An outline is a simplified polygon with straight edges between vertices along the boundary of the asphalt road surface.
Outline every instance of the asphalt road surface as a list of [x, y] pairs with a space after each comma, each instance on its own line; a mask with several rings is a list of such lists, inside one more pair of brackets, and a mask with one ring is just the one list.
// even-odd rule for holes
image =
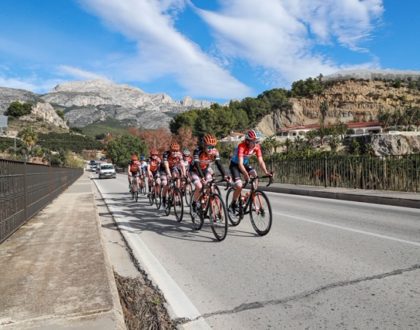
[[254, 232], [247, 215], [238, 227], [229, 227], [228, 236], [223, 242], [216, 242], [207, 221], [201, 231], [194, 231], [187, 213], [181, 223], [176, 222], [173, 212], [168, 217], [148, 204], [146, 197], [140, 197], [137, 203], [131, 200], [126, 176], [119, 175], [117, 179], [99, 180], [95, 181], [115, 219], [140, 262], [163, 292], [169, 303], [174, 317], [185, 318], [185, 328], [247, 329], [420, 329], [420, 209], [415, 209], [272, 193], [268, 193], [272, 206], [274, 219], [270, 234], [259, 238]]

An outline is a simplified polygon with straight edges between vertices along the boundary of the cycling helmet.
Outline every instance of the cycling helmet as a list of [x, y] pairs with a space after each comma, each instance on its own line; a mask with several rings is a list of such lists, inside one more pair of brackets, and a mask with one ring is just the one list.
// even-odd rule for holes
[[131, 160], [134, 161], [138, 161], [138, 158], [136, 154], [132, 154], [131, 156]]
[[140, 158], [141, 161], [144, 161], [145, 160], [145, 156], [143, 155], [141, 155]]
[[259, 132], [256, 131], [252, 129], [247, 132], [245, 136], [246, 140], [250, 141], [254, 141], [255, 142], [259, 141], [260, 137], [260, 136]]
[[157, 149], [154, 148], [150, 150], [150, 156], [155, 156], [159, 155], [159, 153]]
[[217, 144], [217, 140], [215, 136], [211, 134], [207, 134], [203, 137], [203, 141], [205, 145], [215, 146]]
[[184, 148], [182, 152], [184, 156], [190, 156], [190, 150], [188, 148]]
[[172, 142], [170, 146], [170, 151], [172, 152], [176, 152], [180, 151], [180, 145], [176, 142]]

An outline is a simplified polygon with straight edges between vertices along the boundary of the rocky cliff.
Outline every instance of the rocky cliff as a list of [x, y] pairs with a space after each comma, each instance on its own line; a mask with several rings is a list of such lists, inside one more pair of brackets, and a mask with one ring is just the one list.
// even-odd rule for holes
[[341, 73], [321, 78], [325, 88], [321, 94], [308, 98], [290, 98], [291, 108], [276, 111], [272, 114], [266, 116], [258, 127], [267, 135], [275, 134], [275, 128], [319, 123], [321, 118], [320, 107], [323, 102], [328, 103], [328, 110], [325, 123], [333, 123], [338, 120], [342, 122], [359, 121], [366, 121], [375, 119], [380, 111], [388, 111], [392, 112], [398, 109], [402, 110], [409, 107], [420, 107], [420, 88], [418, 87], [420, 79], [420, 72], [412, 72], [404, 73], [381, 71], [354, 71]]
[[149, 94], [137, 88], [126, 85], [121, 85], [105, 80], [91, 80], [93, 81], [70, 82], [58, 85], [49, 93], [42, 95], [38, 95], [28, 91], [8, 88], [0, 88], [0, 114], [3, 114], [12, 101], [29, 102], [36, 104], [33, 110], [37, 113], [27, 117], [26, 121], [35, 118], [45, 120], [63, 128], [63, 123], [52, 109], [65, 111], [65, 120], [69, 122], [70, 126], [82, 127], [92, 123], [103, 121], [110, 117], [120, 121], [128, 126], [137, 126], [147, 128], [168, 127], [170, 119], [177, 113], [195, 108], [209, 108], [212, 102], [195, 100], [187, 96], [182, 101], [176, 101], [166, 94]]
[[171, 115], [194, 108], [206, 108], [210, 107], [211, 103], [207, 101], [197, 101], [187, 97], [180, 101], [174, 101], [171, 97], [164, 93], [158, 94], [148, 94], [141, 90], [127, 85], [120, 85], [104, 80], [92, 80], [94, 81], [70, 82], [56, 86], [52, 92], [42, 96], [43, 100], [53, 105], [57, 108], [61, 108], [65, 113], [65, 117], [69, 122], [71, 126], [82, 127], [95, 122], [102, 121], [109, 117], [116, 119], [128, 125], [148, 128], [167, 127], [171, 119]]

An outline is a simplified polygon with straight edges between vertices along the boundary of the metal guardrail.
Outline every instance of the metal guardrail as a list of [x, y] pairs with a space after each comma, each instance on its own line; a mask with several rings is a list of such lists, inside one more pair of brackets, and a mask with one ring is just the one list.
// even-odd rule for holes
[[366, 156], [341, 156], [312, 159], [277, 160], [271, 159], [267, 161], [267, 166], [275, 172], [275, 182], [293, 184], [311, 185], [329, 187], [338, 187], [358, 189], [370, 189], [415, 192], [420, 192], [420, 154], [412, 154], [414, 155], [380, 157]]
[[2, 242], [12, 234], [22, 225], [46, 206], [65, 189], [83, 174], [83, 169], [57, 168], [43, 165], [14, 161], [0, 159], [0, 243]]
[[[276, 157], [267, 157], [265, 160], [267, 169], [273, 171], [274, 175], [274, 182], [278, 183], [332, 187], [337, 187], [357, 189], [368, 189], [402, 191], [411, 192], [420, 192], [420, 154], [411, 154], [413, 155], [379, 157], [369, 156], [341, 156], [305, 159], [276, 159]], [[254, 157], [250, 164], [260, 173], [262, 173]], [[224, 166], [227, 170], [230, 163], [224, 162]]]

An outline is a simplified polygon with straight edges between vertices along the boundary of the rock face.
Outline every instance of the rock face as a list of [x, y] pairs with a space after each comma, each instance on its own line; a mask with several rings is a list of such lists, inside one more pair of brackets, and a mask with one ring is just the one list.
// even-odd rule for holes
[[[409, 81], [420, 83], [420, 72], [408, 72], [404, 73], [383, 71], [349, 71], [322, 78], [326, 86], [323, 93], [309, 98], [290, 98], [291, 109], [284, 109], [280, 115], [274, 116], [270, 113], [265, 120], [273, 120], [270, 127], [286, 127], [319, 123], [320, 119], [320, 107], [323, 102], [328, 102], [328, 112], [326, 118], [326, 123], [333, 123], [338, 120], [345, 123], [352, 121], [368, 121], [376, 118], [380, 110], [393, 112], [398, 109], [403, 109], [409, 107], [420, 107], [420, 89], [409, 87]], [[274, 130], [267, 133], [275, 134]], [[397, 80], [403, 81], [398, 84]]]
[[49, 123], [55, 126], [67, 129], [69, 128], [64, 120], [59, 116], [51, 105], [52, 104], [39, 102], [32, 107], [31, 114], [20, 117], [20, 120], [33, 122], [36, 121], [41, 120], [45, 122]]
[[128, 125], [137, 126], [148, 128], [168, 127], [171, 118], [171, 114], [177, 113], [195, 108], [206, 108], [210, 107], [211, 103], [206, 101], [197, 101], [187, 97], [180, 102], [172, 100], [172, 98], [166, 94], [148, 94], [139, 89], [126, 85], [120, 85], [104, 80], [91, 80], [93, 81], [72, 82], [59, 85], [54, 88], [53, 92], [42, 96], [43, 100], [63, 109], [65, 113], [65, 117], [69, 122], [71, 126], [82, 127], [92, 123], [103, 121], [109, 117], [119, 120]]
[[0, 87], [0, 114], [3, 114], [7, 109], [12, 102], [17, 101], [24, 103], [28, 102], [33, 103], [40, 101], [40, 100], [39, 96], [29, 91], [18, 89], [6, 88]]
[[3, 114], [12, 101], [29, 102], [36, 104], [33, 110], [37, 114], [32, 114], [24, 119], [30, 121], [37, 117], [61, 127], [68, 127], [55, 112], [54, 109], [59, 109], [65, 112], [65, 120], [69, 122], [70, 126], [83, 127], [92, 123], [103, 121], [110, 117], [120, 121], [127, 125], [148, 128], [168, 127], [171, 119], [174, 114], [192, 109], [209, 108], [212, 103], [207, 101], [194, 100], [187, 96], [181, 101], [176, 101], [166, 94], [148, 94], [140, 89], [126, 85], [121, 85], [105, 80], [93, 80], [89, 81], [71, 82], [57, 85], [50, 94], [38, 95], [28, 91], [8, 88], [0, 88], [0, 114]]
[[390, 135], [386, 134], [380, 135], [376, 135], [372, 136], [371, 141], [372, 150], [376, 156], [399, 155], [405, 155], [420, 152], [420, 132], [406, 132], [396, 135]]

